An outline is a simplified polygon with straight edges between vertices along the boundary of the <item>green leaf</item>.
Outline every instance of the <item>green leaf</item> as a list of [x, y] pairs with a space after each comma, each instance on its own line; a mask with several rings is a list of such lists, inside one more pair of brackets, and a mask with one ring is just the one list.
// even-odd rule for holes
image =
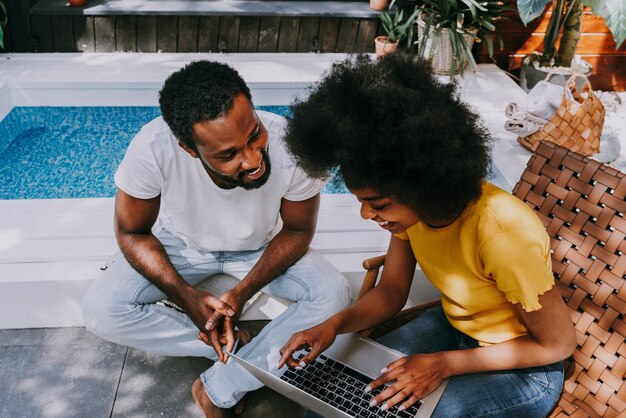
[[5, 17], [0, 22], [0, 49], [4, 50], [4, 26], [6, 26], [8, 19], [8, 15], [4, 2], [0, 0], [0, 16], [1, 16]]
[[492, 35], [485, 35], [483, 38], [484, 41], [487, 45], [489, 57], [492, 58], [493, 56], [493, 40]]
[[480, 19], [479, 22], [480, 24], [490, 31], [496, 31], [496, 26], [491, 23], [491, 22], [485, 19]]
[[472, 15], [472, 18], [475, 19], [478, 17], [477, 7], [473, 4], [471, 0], [461, 0], [469, 9]]
[[607, 26], [613, 35], [616, 42], [616, 49], [619, 49], [626, 39], [626, 1], [622, 0], [585, 0], [583, 3], [591, 7], [593, 14], [603, 17]]
[[532, 21], [543, 14], [547, 4], [552, 0], [518, 0], [517, 5], [520, 17], [525, 26]]
[[461, 0], [467, 7], [474, 10], [478, 9], [482, 11], [487, 11], [487, 9], [483, 4], [478, 2], [475, 0]]

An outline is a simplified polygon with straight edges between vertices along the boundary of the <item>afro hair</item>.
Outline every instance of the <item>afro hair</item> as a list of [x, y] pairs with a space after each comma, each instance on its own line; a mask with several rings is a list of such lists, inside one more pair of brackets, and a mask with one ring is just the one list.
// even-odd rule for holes
[[395, 53], [376, 61], [365, 55], [356, 55], [334, 65], [306, 98], [297, 99], [293, 104], [293, 117], [288, 123], [285, 140], [288, 148], [305, 171], [313, 177], [324, 178], [336, 169], [350, 188], [371, 188], [385, 196], [392, 197], [411, 208], [425, 221], [448, 221], [460, 215], [469, 204], [480, 197], [482, 184], [489, 172], [491, 163], [490, 148], [491, 136], [474, 113], [458, 98], [452, 84], [442, 84], [433, 76], [428, 63], [407, 54]]

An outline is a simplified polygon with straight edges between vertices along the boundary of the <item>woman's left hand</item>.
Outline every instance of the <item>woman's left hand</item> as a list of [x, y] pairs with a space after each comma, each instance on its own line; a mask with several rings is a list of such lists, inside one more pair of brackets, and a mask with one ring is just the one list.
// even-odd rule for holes
[[392, 383], [374, 398], [375, 405], [380, 405], [381, 409], [387, 410], [396, 405], [402, 410], [407, 409], [419, 400], [433, 391], [448, 377], [445, 364], [439, 352], [432, 354], [420, 354], [407, 356], [389, 364], [382, 374], [368, 385], [372, 390], [384, 384]]

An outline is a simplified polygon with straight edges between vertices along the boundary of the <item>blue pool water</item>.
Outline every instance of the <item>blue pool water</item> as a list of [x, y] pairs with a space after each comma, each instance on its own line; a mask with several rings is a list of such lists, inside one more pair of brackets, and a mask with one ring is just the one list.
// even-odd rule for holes
[[[0, 123], [0, 199], [30, 199], [108, 197], [114, 196], [116, 189], [113, 178], [116, 169], [123, 157], [129, 143], [142, 126], [160, 114], [158, 107], [15, 107]], [[349, 193], [340, 178], [333, 177], [326, 186], [323, 193]], [[260, 106], [256, 108], [291, 117], [289, 106]]]

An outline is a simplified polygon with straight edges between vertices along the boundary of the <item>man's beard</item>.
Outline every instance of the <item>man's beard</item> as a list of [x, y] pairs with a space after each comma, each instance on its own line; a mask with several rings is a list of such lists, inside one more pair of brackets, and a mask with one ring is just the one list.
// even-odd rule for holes
[[256, 169], [239, 173], [236, 178], [231, 177], [218, 172], [209, 167], [208, 165], [202, 162], [203, 165], [208, 172], [226, 184], [236, 187], [240, 187], [246, 190], [253, 190], [259, 188], [265, 184], [269, 178], [271, 171], [271, 165], [269, 156], [266, 150], [260, 150], [265, 166], [265, 171], [261, 177], [253, 181], [245, 181], [245, 176], [250, 173], [256, 171]]

